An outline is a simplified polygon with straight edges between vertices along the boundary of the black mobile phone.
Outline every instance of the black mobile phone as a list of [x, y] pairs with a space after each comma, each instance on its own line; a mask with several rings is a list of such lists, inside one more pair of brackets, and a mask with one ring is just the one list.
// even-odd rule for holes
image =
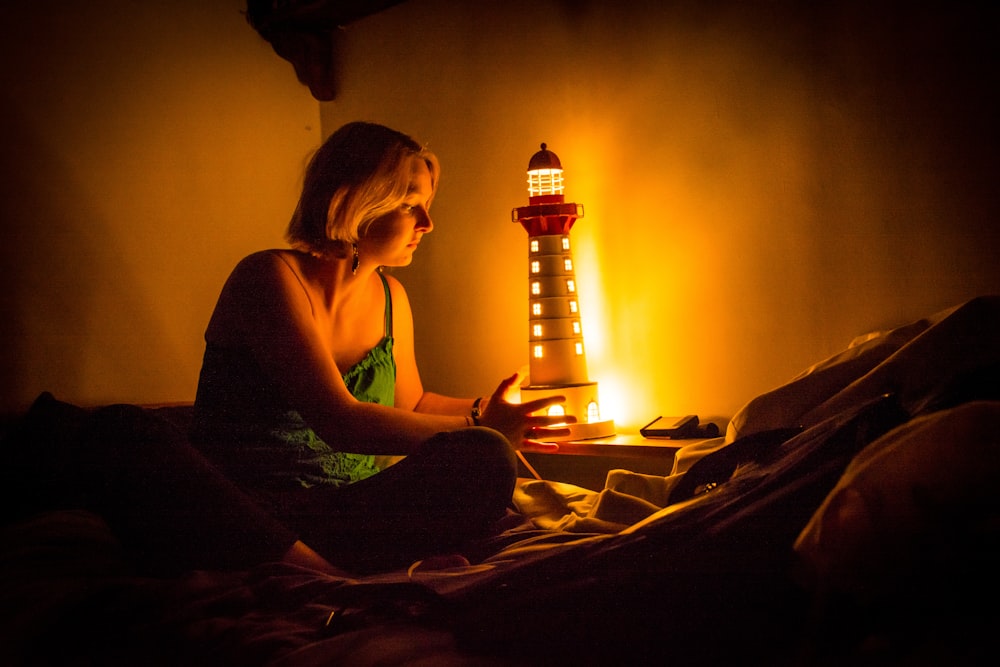
[[640, 429], [640, 433], [643, 437], [652, 438], [685, 439], [697, 437], [699, 422], [699, 418], [695, 415], [686, 415], [678, 417], [658, 417]]

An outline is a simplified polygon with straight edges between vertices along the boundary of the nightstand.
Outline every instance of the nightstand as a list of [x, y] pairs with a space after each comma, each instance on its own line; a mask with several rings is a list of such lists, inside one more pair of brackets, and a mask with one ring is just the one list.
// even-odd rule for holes
[[658, 475], [669, 475], [673, 467], [675, 453], [682, 447], [703, 441], [706, 439], [659, 439], [645, 438], [637, 433], [623, 433], [608, 437], [559, 443], [560, 449], [553, 453], [519, 452], [523, 476], [566, 482], [597, 491], [603, 490], [608, 470], [624, 469], [643, 474]]

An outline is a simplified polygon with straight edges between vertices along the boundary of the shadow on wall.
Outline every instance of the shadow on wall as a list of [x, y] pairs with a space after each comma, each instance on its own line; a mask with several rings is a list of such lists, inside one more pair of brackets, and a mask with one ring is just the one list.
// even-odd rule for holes
[[[39, 366], [31, 356], [73, 360], [58, 370], [61, 385], [75, 386], [81, 382], [83, 355], [67, 355], [59, 352], [63, 347], [79, 345], [94, 287], [90, 281], [78, 279], [88, 271], [87, 258], [101, 234], [94, 234], [95, 214], [87, 211], [85, 198], [74, 187], [68, 173], [35, 133], [31, 124], [17, 112], [10, 100], [0, 103], [0, 124], [5, 130], [5, 150], [0, 153], [0, 171], [4, 176], [3, 193], [0, 197], [0, 218], [3, 222], [6, 240], [0, 252], [4, 269], [3, 314], [0, 331], [3, 348], [0, 354], [0, 368], [4, 379], [0, 386], [0, 406], [19, 406], [35, 388], [32, 383], [51, 379], [30, 377]], [[52, 276], [57, 273], [65, 280], [53, 281]], [[76, 214], [73, 220], [65, 214], [71, 210]], [[82, 230], [83, 223], [91, 229]]]

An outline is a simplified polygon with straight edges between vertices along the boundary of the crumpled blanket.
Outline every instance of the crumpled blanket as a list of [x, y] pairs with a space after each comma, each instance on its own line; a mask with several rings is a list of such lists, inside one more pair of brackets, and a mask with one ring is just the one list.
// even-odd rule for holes
[[913, 416], [993, 393], [1000, 364], [1000, 296], [982, 296], [892, 330], [859, 336], [844, 350], [811, 366], [782, 386], [754, 398], [734, 415], [727, 429], [726, 441], [758, 432], [796, 425], [808, 427], [886, 393], [896, 394], [904, 408]]
[[701, 442], [678, 451], [673, 470], [666, 476], [652, 476], [624, 470], [610, 470], [603, 491], [593, 491], [558, 482], [534, 480], [520, 483], [514, 498], [519, 511], [541, 528], [584, 533], [616, 533], [666, 507], [672, 489], [693, 463], [742, 437], [795, 426], [809, 428], [885, 394], [895, 394], [910, 416], [926, 413], [996, 393], [1000, 368], [1000, 296], [982, 296], [900, 327], [857, 337], [844, 350], [810, 366], [788, 382], [749, 401], [730, 421], [725, 437]]
[[726, 445], [724, 438], [719, 437], [695, 442], [677, 451], [671, 473], [665, 477], [618, 469], [609, 470], [603, 491], [595, 491], [562, 482], [546, 480], [521, 480], [515, 490], [513, 499], [518, 511], [539, 528], [577, 533], [614, 534], [648, 517], [667, 505], [670, 492], [689, 467], [702, 457]]

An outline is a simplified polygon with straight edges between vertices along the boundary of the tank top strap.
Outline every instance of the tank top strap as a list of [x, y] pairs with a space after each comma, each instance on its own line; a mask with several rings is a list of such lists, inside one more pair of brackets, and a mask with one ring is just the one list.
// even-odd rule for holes
[[384, 329], [384, 336], [387, 338], [392, 337], [393, 330], [392, 311], [392, 303], [390, 290], [388, 282], [383, 273], [378, 274], [382, 282], [384, 290], [385, 298]]

